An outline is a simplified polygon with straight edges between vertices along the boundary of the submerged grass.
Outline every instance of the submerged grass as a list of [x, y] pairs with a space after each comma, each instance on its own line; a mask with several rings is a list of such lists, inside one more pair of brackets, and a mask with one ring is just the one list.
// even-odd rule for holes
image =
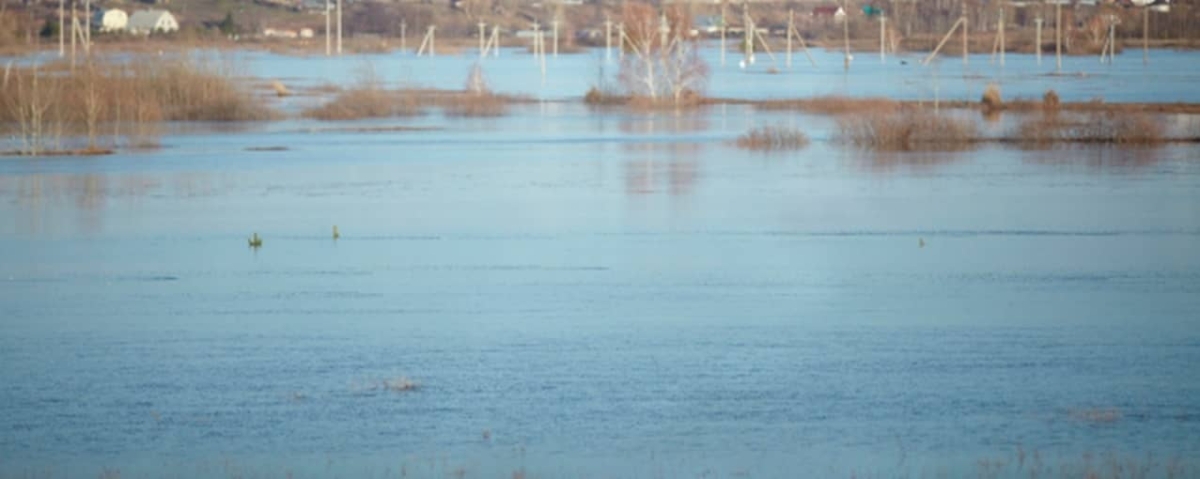
[[750, 130], [737, 138], [736, 144], [739, 148], [764, 151], [777, 150], [794, 150], [803, 148], [809, 144], [809, 137], [800, 129], [778, 126], [762, 126]]

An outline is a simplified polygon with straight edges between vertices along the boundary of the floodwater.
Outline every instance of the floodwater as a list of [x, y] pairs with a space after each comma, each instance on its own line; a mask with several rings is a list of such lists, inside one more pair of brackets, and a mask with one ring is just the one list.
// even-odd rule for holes
[[[844, 69], [842, 52], [812, 49], [813, 63], [796, 48], [789, 67], [780, 41], [776, 41], [774, 59], [761, 52], [752, 66], [740, 69], [741, 55], [730, 50], [722, 63], [719, 48], [706, 48], [700, 54], [710, 68], [707, 95], [724, 98], [762, 99], [830, 95], [861, 97], [879, 96], [906, 100], [978, 99], [989, 84], [998, 84], [1006, 98], [1040, 99], [1047, 89], [1055, 89], [1063, 101], [1154, 102], [1200, 102], [1200, 51], [1150, 50], [1144, 65], [1142, 50], [1128, 49], [1116, 55], [1112, 63], [1101, 63], [1098, 56], [1063, 56], [1062, 72], [1057, 72], [1054, 55], [1044, 55], [1039, 62], [1035, 55], [1007, 54], [1002, 65], [999, 58], [984, 54], [972, 54], [965, 65], [960, 57], [940, 56], [925, 67], [921, 63], [927, 53], [913, 52], [881, 57], [869, 52], [856, 52], [850, 70]], [[206, 55], [244, 68], [249, 75], [266, 78], [277, 78], [290, 85], [312, 86], [352, 82], [366, 70], [397, 85], [449, 88], [464, 88], [472, 65], [479, 62], [491, 87], [500, 92], [550, 100], [581, 98], [590, 87], [613, 82], [622, 60], [616, 50], [605, 54], [603, 47], [578, 54], [547, 56], [544, 76], [537, 58], [520, 48], [507, 48], [497, 56], [480, 60], [476, 49], [466, 49], [451, 55], [417, 57], [410, 53], [301, 58], [256, 51]]]
[[[232, 134], [199, 126], [165, 136], [163, 149], [90, 158], [0, 159], [0, 476], [17, 477], [270, 477], [897, 477], [1073, 477], [1134, 467], [1156, 477], [1200, 475], [1200, 148], [1192, 144], [1136, 149], [1101, 148], [1024, 150], [993, 146], [965, 152], [868, 153], [828, 143], [829, 119], [727, 106], [678, 114], [593, 111], [574, 103], [535, 103], [497, 119], [422, 118], [353, 124], [431, 126], [433, 131], [352, 132], [339, 125], [287, 120]], [[735, 149], [730, 140], [754, 125], [793, 124], [812, 133], [814, 144], [798, 152], [763, 154]], [[416, 390], [392, 391], [380, 386], [403, 377], [418, 384]], [[257, 231], [265, 244], [252, 250], [245, 239]]]

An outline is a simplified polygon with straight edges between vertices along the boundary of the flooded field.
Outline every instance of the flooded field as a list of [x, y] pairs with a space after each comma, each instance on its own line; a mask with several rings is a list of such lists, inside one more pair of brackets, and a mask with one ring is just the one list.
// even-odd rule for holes
[[[875, 153], [831, 143], [832, 119], [730, 105], [677, 113], [592, 110], [571, 101], [515, 105], [506, 118], [462, 119], [433, 114], [411, 119], [340, 123], [291, 120], [242, 126], [231, 133], [205, 124], [175, 125], [160, 149], [87, 158], [4, 158], [0, 166], [0, 477], [608, 477], [1065, 477], [1145, 471], [1148, 477], [1197, 477], [1200, 464], [1200, 146], [1022, 149], [988, 145], [962, 152]], [[1200, 62], [1177, 63], [1150, 88], [1123, 88], [1148, 75], [1120, 54], [1108, 80], [1034, 79], [1012, 65], [1034, 60], [1010, 54], [1006, 94], [1036, 96], [1051, 84], [1067, 99], [1200, 100], [1176, 82], [1194, 81]], [[802, 76], [798, 56], [794, 74], [715, 74], [713, 96], [802, 96], [822, 90], [921, 98], [923, 87], [896, 80], [886, 92], [868, 89], [879, 80], [861, 56], [848, 77], [823, 56], [820, 76]], [[796, 126], [813, 138], [808, 148], [786, 154], [739, 151], [733, 138], [763, 123]], [[324, 60], [248, 55], [253, 75], [323, 83]], [[547, 98], [579, 96], [591, 78], [548, 77]], [[471, 61], [438, 57], [448, 68], [434, 77], [457, 88]], [[987, 80], [964, 79], [960, 71], [943, 89], [974, 99]], [[500, 90], [538, 94], [521, 83], [495, 67], [489, 77]], [[594, 56], [559, 57], [590, 73]], [[385, 131], [394, 125], [429, 127], [419, 131]], [[1070, 64], [1104, 69], [1091, 57]], [[362, 58], [340, 60], [346, 75]]]

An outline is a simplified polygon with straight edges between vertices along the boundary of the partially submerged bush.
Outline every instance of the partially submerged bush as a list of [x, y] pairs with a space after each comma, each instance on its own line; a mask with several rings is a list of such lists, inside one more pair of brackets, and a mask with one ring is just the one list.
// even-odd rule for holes
[[497, 117], [507, 115], [509, 98], [488, 92], [480, 94], [470, 93], [452, 96], [439, 102], [443, 109], [443, 114], [450, 117]]
[[969, 119], [934, 114], [923, 111], [906, 113], [898, 112], [886, 114], [859, 114], [839, 117], [836, 137], [839, 141], [861, 147], [882, 150], [931, 150], [960, 149], [968, 147], [980, 140], [977, 124]]
[[801, 149], [809, 144], [809, 138], [803, 131], [793, 128], [774, 126], [762, 126], [751, 130], [737, 138], [736, 142], [737, 146], [744, 149], [759, 150], [790, 150]]
[[1155, 144], [1166, 140], [1163, 124], [1145, 113], [1096, 112], [1086, 116], [1069, 118], [1056, 115], [1030, 116], [1018, 124], [1012, 136], [1018, 142], [1029, 144], [1075, 143], [1138, 144]]
[[988, 85], [983, 94], [981, 100], [982, 106], [985, 113], [997, 111], [1003, 108], [1003, 103], [998, 85], [993, 83]]
[[1060, 97], [1053, 88], [1044, 92], [1042, 106], [1043, 110], [1049, 113], [1056, 112], [1060, 109], [1061, 105]]

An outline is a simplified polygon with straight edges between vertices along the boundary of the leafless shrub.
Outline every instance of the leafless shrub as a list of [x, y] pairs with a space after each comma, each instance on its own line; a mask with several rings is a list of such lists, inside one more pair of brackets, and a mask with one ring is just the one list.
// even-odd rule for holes
[[809, 138], [804, 132], [794, 128], [775, 126], [762, 126], [750, 130], [737, 138], [736, 145], [740, 148], [754, 150], [790, 150], [801, 149], [809, 144]]
[[980, 141], [977, 124], [968, 119], [934, 114], [922, 110], [905, 114], [900, 113], [878, 114], [854, 114], [838, 118], [836, 137], [841, 142], [870, 149], [900, 151], [911, 150], [945, 150], [964, 149]]
[[623, 57], [618, 76], [622, 89], [638, 107], [669, 105], [675, 107], [697, 105], [706, 87], [709, 73], [707, 63], [699, 56], [699, 46], [695, 39], [688, 36], [691, 29], [691, 17], [684, 8], [670, 7], [663, 12], [666, 22], [665, 30], [656, 10], [648, 4], [639, 2], [628, 2], [623, 5], [621, 19], [624, 26], [625, 40], [622, 46], [628, 53]]
[[1085, 116], [1068, 118], [1055, 115], [1028, 116], [1017, 125], [1011, 136], [1020, 143], [1033, 144], [1070, 143], [1097, 143], [1131, 145], [1144, 145], [1161, 143], [1166, 140], [1163, 124], [1145, 113], [1135, 113], [1095, 112]]

